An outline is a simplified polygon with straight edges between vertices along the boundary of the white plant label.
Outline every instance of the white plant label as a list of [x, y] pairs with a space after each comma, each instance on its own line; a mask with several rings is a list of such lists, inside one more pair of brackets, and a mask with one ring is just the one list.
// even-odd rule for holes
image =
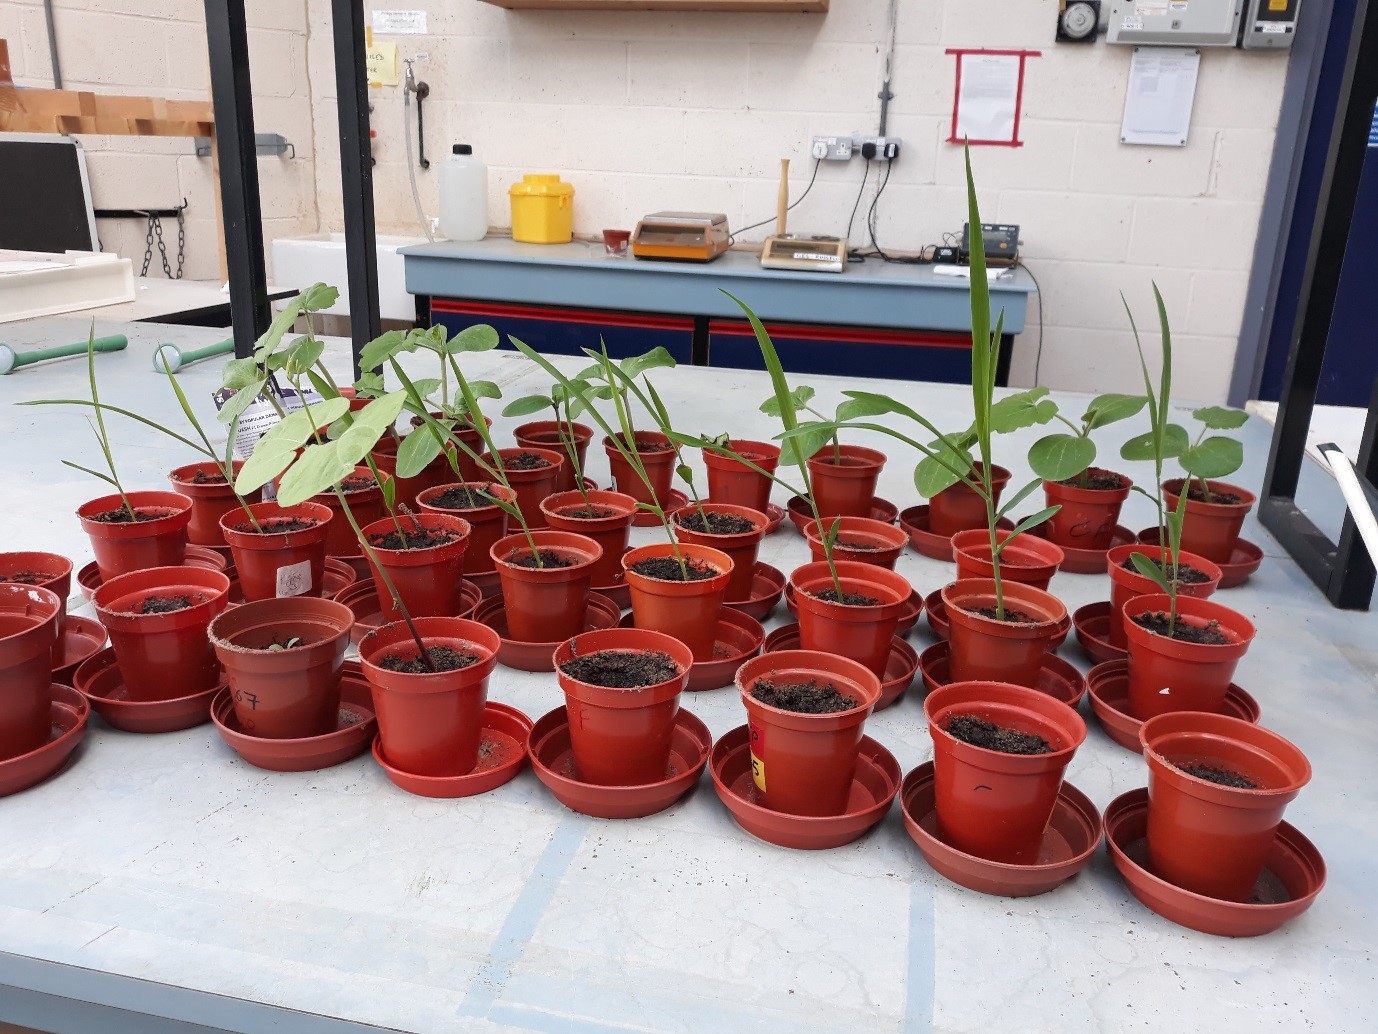
[[386, 35], [427, 35], [427, 12], [423, 10], [380, 10], [372, 12], [372, 27], [375, 34]]
[[278, 568], [276, 575], [276, 594], [278, 598], [299, 596], [309, 591], [312, 583], [310, 561], [306, 560], [292, 565]]

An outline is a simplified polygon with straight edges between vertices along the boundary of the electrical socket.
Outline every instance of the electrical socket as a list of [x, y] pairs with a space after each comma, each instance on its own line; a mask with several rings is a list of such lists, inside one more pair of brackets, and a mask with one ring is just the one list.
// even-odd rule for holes
[[863, 146], [870, 143], [875, 146], [874, 158], [878, 160], [893, 160], [899, 157], [901, 142], [900, 138], [891, 136], [868, 136], [860, 134], [853, 134], [851, 141], [853, 153], [861, 153]]
[[811, 147], [811, 156], [820, 161], [848, 161], [853, 155], [853, 139], [849, 136], [813, 136]]

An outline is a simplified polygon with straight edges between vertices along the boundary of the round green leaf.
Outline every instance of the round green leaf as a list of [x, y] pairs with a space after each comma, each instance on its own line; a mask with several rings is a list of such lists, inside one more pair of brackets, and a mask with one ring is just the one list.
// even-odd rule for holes
[[284, 441], [276, 441], [265, 438], [257, 444], [252, 455], [241, 469], [235, 481], [235, 491], [241, 495], [246, 495], [262, 487], [282, 473], [292, 461], [295, 456], [298, 445]]
[[1198, 478], [1211, 479], [1224, 477], [1237, 471], [1243, 464], [1243, 448], [1241, 442], [1220, 436], [1215, 436], [1187, 449], [1180, 456], [1181, 467], [1188, 473]]
[[1083, 418], [1089, 429], [1096, 429], [1134, 416], [1144, 408], [1147, 402], [1146, 396], [1115, 393], [1108, 393], [1099, 396], [1092, 400]]
[[1045, 436], [1035, 443], [1028, 454], [1029, 463], [1034, 472], [1047, 481], [1062, 481], [1084, 472], [1096, 460], [1097, 448], [1090, 439], [1064, 433]]
[[418, 476], [441, 452], [442, 444], [430, 428], [422, 427], [404, 437], [398, 449], [396, 463], [396, 473], [398, 477], [407, 478]]
[[291, 506], [308, 500], [314, 496], [329, 489], [353, 473], [355, 463], [344, 462], [336, 443], [307, 447], [282, 478], [278, 490], [278, 502], [284, 506]]
[[500, 341], [498, 333], [491, 325], [477, 324], [459, 332], [444, 346], [444, 350], [450, 354], [487, 351], [497, 347]]
[[501, 410], [504, 417], [517, 417], [529, 415], [553, 408], [552, 398], [540, 395], [530, 395], [514, 400]]
[[990, 427], [996, 433], [1007, 433], [1023, 428], [1047, 423], [1057, 412], [1057, 405], [1046, 397], [1048, 388], [1036, 387], [1004, 398], [994, 404], [990, 411]]
[[1214, 430], [1223, 430], [1236, 429], [1243, 426], [1248, 421], [1248, 414], [1241, 410], [1217, 406], [1199, 408], [1192, 413], [1193, 417], [1204, 424], [1206, 428]]

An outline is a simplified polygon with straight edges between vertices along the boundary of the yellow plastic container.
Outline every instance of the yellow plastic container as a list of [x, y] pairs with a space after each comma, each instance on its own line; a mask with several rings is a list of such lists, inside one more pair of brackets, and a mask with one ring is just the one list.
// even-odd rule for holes
[[574, 187], [561, 181], [558, 175], [545, 175], [531, 174], [509, 188], [514, 241], [547, 244], [568, 243], [572, 238]]

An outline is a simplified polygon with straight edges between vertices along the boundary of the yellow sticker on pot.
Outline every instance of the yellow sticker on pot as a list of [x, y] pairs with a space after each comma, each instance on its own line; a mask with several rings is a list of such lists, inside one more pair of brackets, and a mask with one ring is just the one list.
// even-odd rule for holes
[[755, 785], [760, 792], [765, 793], [766, 787], [765, 766], [764, 762], [753, 753], [751, 756], [752, 777]]
[[749, 731], [750, 755], [753, 781], [758, 790], [762, 793], [766, 793], [766, 766], [761, 756], [764, 752], [764, 729], [750, 722], [748, 726]]

